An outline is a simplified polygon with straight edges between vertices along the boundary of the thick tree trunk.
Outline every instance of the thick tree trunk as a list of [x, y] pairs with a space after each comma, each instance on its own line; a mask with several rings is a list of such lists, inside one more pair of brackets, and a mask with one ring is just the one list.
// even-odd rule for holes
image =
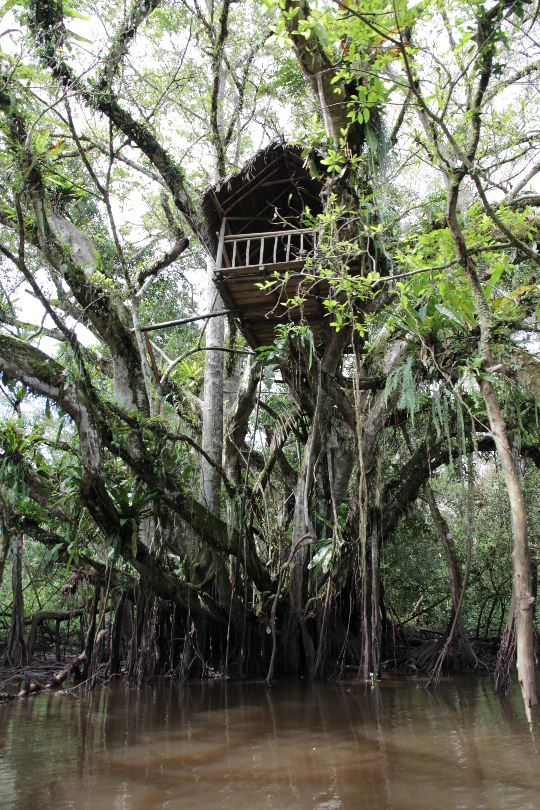
[[[207, 350], [205, 354], [204, 386], [203, 427], [201, 444], [203, 449], [217, 466], [221, 466], [223, 459], [224, 378], [224, 352], [215, 350], [224, 348], [224, 317], [214, 317], [207, 322], [205, 334]], [[222, 478], [218, 471], [202, 456], [201, 464], [200, 499], [202, 504], [206, 506], [211, 513], [219, 517], [221, 509], [220, 499]], [[213, 563], [215, 580], [220, 603], [228, 608], [230, 593], [230, 582], [227, 574], [224, 555], [214, 550], [204, 555], [208, 567]], [[207, 261], [207, 312], [214, 312], [223, 310], [223, 304], [213, 280], [215, 265], [210, 257]]]
[[[217, 465], [222, 465], [223, 439], [223, 394], [224, 352], [211, 350], [222, 348], [224, 343], [224, 317], [216, 317], [208, 320], [205, 334], [207, 351], [205, 359], [204, 382], [204, 404], [202, 448]], [[221, 475], [202, 457], [201, 462], [201, 473], [200, 496], [201, 502], [214, 514], [220, 516], [220, 506]], [[207, 312], [215, 312], [223, 309], [222, 301], [213, 281], [214, 263], [210, 258], [207, 263]]]
[[9, 550], [9, 537], [6, 531], [2, 527], [0, 537], [0, 585], [2, 584], [3, 576], [5, 565]]
[[[332, 332], [317, 370], [312, 373], [317, 382], [314, 388], [315, 409], [301, 463], [296, 486], [292, 538], [293, 549], [305, 535], [310, 535], [315, 541], [316, 537], [309, 515], [309, 499], [317, 460], [325, 453], [328, 440], [331, 434], [331, 401], [321, 386], [321, 378], [324, 373], [334, 375], [345, 347], [350, 342], [351, 330], [343, 329], [339, 332]], [[298, 670], [298, 630], [300, 628], [308, 670], [312, 672], [315, 662], [315, 650], [303, 617], [303, 609], [306, 597], [309, 554], [308, 544], [302, 544], [291, 565], [290, 588], [291, 613], [285, 633], [284, 643], [287, 667], [293, 670]]]
[[[137, 651], [137, 663], [135, 673], [135, 679], [138, 687], [152, 685], [159, 660], [159, 653], [157, 643], [159, 628], [158, 608], [155, 597], [151, 594], [147, 596], [141, 596], [137, 606], [137, 613], [143, 612], [141, 624], [140, 641]], [[139, 614], [136, 619], [139, 621]]]
[[12, 666], [17, 667], [24, 665], [27, 661], [27, 647], [24, 626], [24, 605], [22, 579], [22, 572], [23, 534], [15, 533], [12, 537], [12, 594], [13, 602], [11, 623], [4, 654], [4, 662]]
[[[286, 650], [287, 668], [297, 671], [299, 666], [298, 649], [298, 631], [300, 630], [308, 671], [312, 671], [315, 661], [315, 652], [313, 642], [308, 632], [303, 615], [303, 609], [307, 595], [307, 567], [309, 560], [309, 549], [307, 545], [301, 545], [292, 562], [290, 586], [291, 611], [285, 636], [287, 641]], [[309, 515], [309, 497], [313, 476], [313, 465], [320, 449], [318, 419], [317, 409], [305, 449], [299, 474], [295, 496], [295, 506], [292, 535], [292, 547], [295, 548], [302, 538], [309, 534], [316, 539]]]
[[[224, 439], [223, 462], [223, 468], [230, 482], [238, 487], [241, 479], [240, 470], [240, 455], [245, 443], [250, 417], [255, 406], [257, 391], [261, 372], [255, 368], [249, 355], [236, 392], [234, 407], [229, 400], [226, 428]], [[238, 513], [228, 505], [228, 523], [238, 528]]]
[[349, 110], [350, 96], [347, 88], [343, 82], [336, 83], [337, 79], [334, 65], [329, 59], [315, 29], [311, 28], [312, 34], [307, 38], [297, 35], [302, 25], [308, 18], [310, 13], [309, 4], [304, 0], [287, 0], [284, 7], [287, 13], [286, 22], [288, 31], [292, 35], [298, 63], [314, 98], [319, 102], [325, 126], [327, 136], [332, 137], [335, 145], [339, 143], [347, 129], [347, 139], [351, 147], [359, 151], [363, 140], [362, 127], [351, 123], [347, 116]]
[[336, 420], [333, 426], [333, 431], [335, 435], [335, 446], [332, 465], [334, 477], [333, 478], [333, 489], [336, 508], [338, 512], [342, 503], [347, 500], [348, 491], [355, 460], [355, 446], [350, 428], [343, 423]]

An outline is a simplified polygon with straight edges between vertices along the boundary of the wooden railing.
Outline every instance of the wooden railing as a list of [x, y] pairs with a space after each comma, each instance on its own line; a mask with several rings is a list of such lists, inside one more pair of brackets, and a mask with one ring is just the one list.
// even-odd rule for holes
[[217, 269], [227, 267], [231, 269], [253, 267], [262, 267], [266, 265], [288, 264], [292, 262], [304, 261], [308, 253], [316, 247], [316, 230], [309, 228], [283, 231], [221, 236], [216, 263]]

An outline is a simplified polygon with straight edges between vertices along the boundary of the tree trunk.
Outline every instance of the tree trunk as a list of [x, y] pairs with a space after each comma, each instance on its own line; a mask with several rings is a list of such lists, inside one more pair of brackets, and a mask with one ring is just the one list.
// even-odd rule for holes
[[[533, 605], [531, 560], [528, 547], [526, 510], [517, 469], [511, 450], [504, 421], [496, 394], [490, 381], [484, 378], [479, 383], [486, 406], [491, 430], [501, 464], [509, 497], [513, 524], [514, 546], [512, 557], [513, 581], [513, 607], [509, 621], [509, 626], [515, 621], [517, 640], [517, 660], [518, 674], [528, 720], [531, 720], [531, 707], [537, 703], [534, 663], [533, 634]], [[465, 239], [459, 225], [457, 214], [458, 197], [461, 177], [454, 173], [448, 180], [447, 220], [456, 248], [458, 261], [467, 274], [475, 303], [481, 335], [480, 347], [487, 367], [492, 367], [491, 332], [492, 316], [486, 301], [476, 268], [469, 255]], [[507, 633], [509, 639], [513, 633]]]
[[11, 623], [4, 655], [4, 662], [14, 667], [19, 667], [27, 663], [27, 647], [24, 626], [24, 605], [22, 579], [22, 570], [23, 534], [15, 533], [12, 538], [12, 592], [13, 602]]
[[137, 606], [137, 612], [143, 611], [141, 626], [140, 641], [137, 651], [137, 663], [135, 673], [135, 679], [138, 687], [152, 685], [158, 664], [159, 654], [157, 643], [159, 628], [158, 606], [154, 596], [141, 596]]
[[122, 621], [124, 613], [124, 604], [126, 596], [124, 591], [119, 600], [115, 611], [111, 634], [110, 645], [110, 653], [109, 676], [114, 676], [120, 674], [121, 658], [122, 626]]
[[[216, 348], [223, 348], [224, 340], [224, 317], [216, 317], [208, 320], [205, 334], [207, 351], [205, 359], [204, 382], [204, 400], [202, 448], [217, 465], [221, 466], [223, 447], [223, 394], [224, 352], [210, 350]], [[201, 476], [200, 493], [201, 501], [215, 516], [220, 514], [221, 475], [202, 457], [201, 462]], [[219, 311], [223, 309], [222, 301], [213, 281], [214, 263], [210, 258], [207, 263], [207, 312]]]
[[[351, 329], [343, 329], [339, 332], [332, 332], [322, 358], [317, 367], [316, 385], [312, 391], [315, 401], [315, 409], [298, 475], [295, 498], [292, 538], [292, 547], [308, 534], [315, 540], [316, 536], [309, 515], [309, 498], [317, 460], [324, 455], [331, 432], [331, 401], [321, 385], [322, 374], [334, 375], [345, 347], [350, 341]], [[312, 672], [315, 662], [315, 652], [313, 643], [303, 618], [303, 607], [305, 603], [309, 554], [308, 544], [301, 546], [291, 565], [290, 585], [291, 612], [284, 636], [284, 644], [288, 667], [296, 672], [298, 665], [298, 650], [297, 635], [300, 628], [308, 670]]]
[[87, 680], [89, 674], [93, 651], [96, 632], [96, 623], [97, 609], [99, 601], [99, 594], [100, 590], [99, 585], [96, 585], [90, 610], [89, 624], [86, 636], [84, 652], [84, 658], [82, 678], [83, 681]]
[[5, 568], [5, 564], [9, 550], [9, 537], [7, 532], [2, 528], [0, 536], [0, 585], [2, 584], [4, 568]]
[[194, 626], [189, 614], [185, 622], [185, 635], [182, 659], [179, 668], [179, 674], [178, 674], [180, 686], [185, 686], [188, 678], [190, 668], [193, 660], [194, 654], [192, 639], [192, 635], [196, 632]]
[[[216, 465], [221, 466], [223, 455], [224, 362], [225, 352], [211, 350], [224, 348], [224, 317], [214, 317], [207, 322], [205, 334], [207, 350], [205, 354], [203, 426], [201, 446]], [[214, 515], [220, 517], [221, 474], [202, 456], [201, 465], [200, 500]], [[206, 554], [207, 570], [213, 562], [219, 601], [224, 605], [228, 605], [228, 598], [230, 594], [230, 583], [226, 572], [224, 556], [215, 551]], [[223, 304], [213, 280], [215, 265], [210, 257], [207, 261], [207, 312], [213, 312], [223, 310]]]
[[[292, 561], [290, 583], [291, 611], [284, 636], [287, 667], [297, 672], [299, 666], [298, 651], [298, 630], [301, 633], [308, 671], [312, 672], [315, 661], [315, 652], [313, 643], [306, 627], [303, 615], [303, 608], [307, 594], [307, 578], [309, 555], [308, 545], [302, 545]], [[319, 454], [324, 450], [321, 435], [321, 401], [327, 399], [319, 384], [316, 396], [317, 401], [313, 418], [298, 475], [295, 497], [295, 505], [292, 534], [292, 545], [294, 549], [301, 539], [308, 534], [317, 539], [309, 516], [309, 501], [311, 486], [313, 482], [314, 467]]]
[[[446, 521], [437, 506], [429, 481], [425, 481], [424, 490], [427, 502], [436, 528], [444, 548], [449, 575], [452, 598], [453, 612], [457, 612], [460, 600], [462, 587], [462, 579], [460, 566], [452, 534]], [[470, 643], [460, 609], [457, 624], [458, 633], [461, 637], [464, 661], [470, 664], [476, 663], [476, 657]]]
[[372, 671], [375, 677], [380, 677], [381, 641], [381, 633], [382, 629], [380, 613], [381, 592], [380, 579], [380, 541], [381, 507], [380, 477], [382, 462], [382, 452], [379, 445], [378, 452], [375, 486], [375, 500], [372, 518], [371, 536], [372, 540], [372, 580], [371, 627], [371, 639]]
[[[306, 546], [302, 546], [296, 555], [291, 567], [290, 582], [290, 609], [283, 635], [283, 643], [286, 669], [296, 672], [300, 667], [299, 650], [299, 631], [301, 631], [304, 644], [304, 653], [307, 660], [307, 665], [310, 670], [314, 663], [314, 647], [303, 625], [303, 606], [305, 602], [307, 577], [306, 576], [309, 557], [309, 552]], [[295, 501], [295, 512], [293, 520], [292, 545], [294, 549], [296, 543], [306, 534], [306, 527], [304, 519], [304, 504], [307, 508], [305, 495], [306, 485], [306, 470], [303, 464], [298, 477]]]
[[[502, 417], [496, 395], [490, 382], [484, 379], [481, 383], [481, 389], [487, 408], [491, 429], [498, 453], [509, 497], [512, 519], [514, 545], [512, 554], [513, 592], [509, 621], [509, 625], [515, 622], [518, 678], [520, 683], [528, 720], [531, 721], [531, 707], [537, 704], [537, 699], [534, 664], [533, 625], [535, 598], [533, 594], [533, 576], [531, 560], [528, 546], [526, 510], [517, 468], [510, 446], [504, 421]], [[512, 632], [504, 635], [511, 638]]]

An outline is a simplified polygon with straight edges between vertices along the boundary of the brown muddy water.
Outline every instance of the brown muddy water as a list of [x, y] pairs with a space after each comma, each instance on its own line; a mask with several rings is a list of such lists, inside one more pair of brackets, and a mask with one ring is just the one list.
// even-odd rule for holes
[[0, 809], [5, 810], [207, 810], [294, 810], [435, 810], [540, 808], [540, 757], [515, 691], [510, 699], [496, 700], [490, 679], [444, 680], [436, 696], [414, 680], [385, 680], [376, 688], [346, 684], [312, 684], [303, 680], [277, 683], [270, 692], [260, 683], [191, 683], [184, 690], [170, 684], [140, 691], [122, 684], [101, 687], [91, 694], [44, 694], [0, 706]]

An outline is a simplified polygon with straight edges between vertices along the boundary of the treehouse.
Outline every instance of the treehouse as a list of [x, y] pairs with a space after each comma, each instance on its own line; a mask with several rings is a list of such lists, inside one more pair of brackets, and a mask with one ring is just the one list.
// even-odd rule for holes
[[[323, 300], [328, 297], [328, 283], [324, 280], [308, 281], [304, 273], [306, 258], [315, 250], [317, 234], [313, 228], [305, 227], [306, 208], [314, 216], [322, 212], [321, 181], [312, 177], [306, 168], [298, 146], [276, 142], [259, 152], [237, 173], [225, 179], [207, 191], [203, 199], [203, 212], [214, 240], [215, 270], [214, 279], [226, 308], [236, 311], [235, 317], [241, 331], [252, 348], [273, 343], [277, 324], [307, 323], [313, 332], [316, 345], [324, 343], [326, 334]], [[287, 306], [286, 302], [299, 297], [303, 299], [301, 305]], [[267, 281], [278, 281], [273, 285], [261, 288]]]

